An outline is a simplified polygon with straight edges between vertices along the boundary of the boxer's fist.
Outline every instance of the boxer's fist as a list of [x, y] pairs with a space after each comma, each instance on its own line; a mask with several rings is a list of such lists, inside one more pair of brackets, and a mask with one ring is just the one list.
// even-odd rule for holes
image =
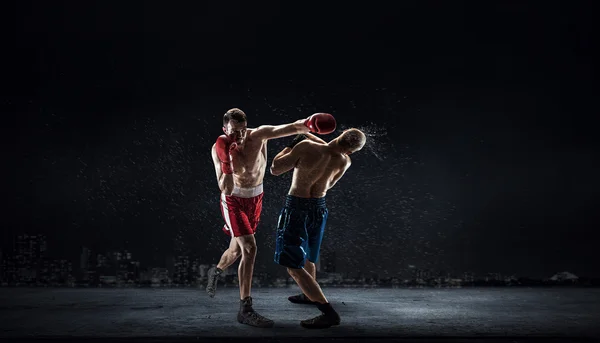
[[293, 149], [294, 146], [300, 142], [308, 138], [303, 134], [299, 134], [292, 140], [290, 144], [286, 145], [291, 149]]
[[221, 163], [221, 169], [224, 174], [232, 174], [233, 172], [231, 161], [230, 151], [234, 149], [236, 146], [235, 142], [225, 135], [218, 136], [215, 146], [216, 152], [219, 159]]
[[315, 133], [322, 134], [328, 134], [333, 132], [336, 128], [336, 121], [334, 117], [330, 114], [326, 113], [315, 113], [309, 117], [305, 120], [304, 125], [309, 128], [310, 131]]

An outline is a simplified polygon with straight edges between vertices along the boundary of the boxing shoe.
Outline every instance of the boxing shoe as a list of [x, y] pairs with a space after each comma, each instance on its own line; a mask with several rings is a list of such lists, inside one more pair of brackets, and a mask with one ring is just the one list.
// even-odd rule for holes
[[337, 325], [341, 324], [341, 319], [339, 315], [328, 302], [327, 304], [318, 304], [317, 306], [323, 313], [316, 317], [307, 320], [301, 321], [301, 326], [305, 328], [314, 329], [319, 329], [326, 328]]
[[302, 293], [301, 294], [295, 295], [288, 297], [288, 300], [293, 303], [300, 304], [304, 304], [315, 305], [319, 303], [315, 302], [312, 301]]
[[264, 317], [256, 312], [252, 307], [252, 297], [247, 297], [240, 301], [240, 309], [237, 316], [238, 323], [261, 328], [270, 328], [274, 326], [274, 321]]
[[208, 294], [211, 298], [215, 296], [216, 292], [217, 284], [218, 279], [223, 270], [220, 269], [216, 267], [212, 268], [210, 268], [208, 272], [208, 280], [206, 290]]

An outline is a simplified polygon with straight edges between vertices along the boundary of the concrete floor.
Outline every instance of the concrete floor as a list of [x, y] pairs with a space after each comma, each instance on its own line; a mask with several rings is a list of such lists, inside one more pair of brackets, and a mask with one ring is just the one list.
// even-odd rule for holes
[[57, 338], [77, 337], [148, 338], [173, 338], [262, 337], [276, 340], [290, 337], [322, 339], [347, 337], [368, 338], [402, 338], [409, 339], [445, 337], [445, 343], [450, 338], [490, 338], [516, 340], [510, 337], [586, 337], [600, 338], [600, 289], [550, 288], [377, 289], [350, 289], [330, 288], [323, 290], [342, 317], [342, 325], [320, 331], [301, 328], [298, 321], [318, 315], [319, 311], [313, 306], [290, 304], [286, 297], [299, 291], [295, 288], [257, 289], [253, 291], [254, 307], [258, 312], [276, 321], [273, 329], [260, 329], [238, 324], [236, 320], [239, 294], [236, 288], [219, 288], [216, 298], [210, 299], [202, 289], [30, 289], [0, 288], [0, 338], [38, 337]]

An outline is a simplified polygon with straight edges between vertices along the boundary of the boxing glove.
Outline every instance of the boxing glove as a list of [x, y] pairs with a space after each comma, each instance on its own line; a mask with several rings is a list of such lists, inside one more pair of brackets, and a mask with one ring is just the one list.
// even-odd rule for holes
[[326, 113], [315, 113], [309, 117], [305, 120], [304, 124], [311, 132], [321, 134], [328, 134], [333, 132], [336, 128], [336, 121], [334, 117], [330, 114]]
[[294, 146], [300, 142], [308, 138], [305, 135], [301, 134], [299, 134], [292, 140], [290, 144], [286, 145], [291, 149], [293, 149]]
[[221, 169], [224, 174], [233, 174], [233, 169], [231, 164], [231, 160], [230, 151], [234, 149], [236, 145], [229, 137], [225, 135], [218, 136], [215, 146], [217, 155], [221, 163]]

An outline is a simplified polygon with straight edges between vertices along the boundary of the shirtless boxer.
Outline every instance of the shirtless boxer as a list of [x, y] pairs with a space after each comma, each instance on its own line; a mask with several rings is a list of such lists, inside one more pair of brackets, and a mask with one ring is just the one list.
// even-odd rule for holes
[[211, 297], [215, 295], [218, 276], [241, 256], [238, 272], [240, 295], [240, 308], [237, 317], [239, 323], [260, 327], [272, 327], [274, 322], [254, 312], [252, 306], [251, 289], [253, 270], [257, 248], [254, 235], [258, 225], [262, 208], [263, 184], [267, 158], [267, 140], [311, 131], [319, 132], [324, 128], [328, 129], [328, 117], [318, 113], [293, 123], [275, 126], [265, 125], [254, 128], [247, 128], [247, 117], [241, 109], [233, 108], [225, 113], [223, 119], [223, 135], [219, 136], [211, 151], [221, 195], [220, 205], [225, 224], [222, 230], [231, 237], [229, 248], [225, 251], [216, 267], [209, 270], [208, 283], [206, 290]]
[[[276, 250], [274, 258], [275, 262], [285, 267], [309, 300], [316, 303], [322, 314], [314, 318], [301, 321], [301, 325], [306, 328], [325, 328], [340, 324], [340, 317], [327, 300], [314, 277], [314, 264], [317, 260], [328, 215], [325, 200], [326, 192], [333, 187], [351, 165], [350, 154], [363, 148], [367, 138], [359, 129], [349, 129], [327, 144], [311, 134], [297, 136], [290, 145], [280, 152], [274, 159], [270, 170], [273, 175], [280, 175], [294, 168], [292, 183], [287, 196], [285, 204], [279, 216], [277, 227]], [[304, 268], [305, 260], [309, 261], [312, 269], [310, 273]]]

